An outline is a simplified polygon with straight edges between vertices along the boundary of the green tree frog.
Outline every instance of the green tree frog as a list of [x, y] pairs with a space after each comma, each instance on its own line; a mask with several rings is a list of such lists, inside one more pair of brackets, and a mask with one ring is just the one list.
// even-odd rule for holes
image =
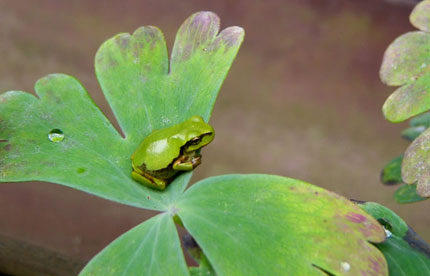
[[149, 187], [160, 190], [164, 190], [169, 183], [179, 172], [192, 170], [201, 163], [200, 149], [210, 143], [214, 138], [214, 129], [199, 116], [192, 116], [191, 118], [179, 124], [166, 128], [154, 131], [146, 137], [131, 156], [132, 164], [133, 169], [131, 175], [133, 179]]

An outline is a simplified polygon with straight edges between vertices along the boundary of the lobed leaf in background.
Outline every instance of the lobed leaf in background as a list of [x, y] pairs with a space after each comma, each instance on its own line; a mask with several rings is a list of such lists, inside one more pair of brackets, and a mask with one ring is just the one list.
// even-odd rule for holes
[[169, 203], [185, 189], [192, 174], [182, 174], [163, 192], [155, 191], [140, 184], [131, 179], [131, 155], [137, 146], [152, 130], [176, 124], [194, 115], [201, 115], [207, 122], [219, 90], [243, 39], [243, 30], [238, 27], [230, 27], [219, 33], [219, 18], [211, 12], [199, 12], [188, 18], [179, 29], [173, 49], [169, 68], [166, 44], [161, 31], [155, 27], [150, 26], [138, 28], [133, 35], [119, 34], [108, 40], [101, 46], [96, 56], [96, 73], [101, 86], [125, 136], [121, 137], [95, 104], [81, 84], [73, 77], [61, 74], [50, 75], [38, 81], [35, 90], [38, 97], [19, 91], [11, 91], [0, 95], [0, 182], [11, 182], [39, 180], [61, 184], [121, 203], [147, 209], [164, 210]]
[[[430, 110], [430, 0], [426, 0], [418, 4], [412, 12], [410, 17], [411, 23], [420, 30], [418, 31], [406, 33], [395, 40], [386, 50], [380, 72], [381, 80], [388, 85], [401, 86], [386, 101], [383, 107], [384, 116], [391, 122], [400, 122], [424, 112]], [[422, 114], [419, 119], [411, 120], [411, 127], [403, 132], [403, 137], [413, 141], [404, 154], [401, 173], [403, 181], [408, 184], [417, 184], [416, 192], [418, 196], [411, 192], [413, 188], [404, 188], [396, 193], [396, 198], [400, 199], [405, 202], [411, 202], [415, 199], [421, 200], [422, 197], [430, 197], [430, 151], [429, 114]], [[409, 199], [404, 197], [410, 195]]]
[[[170, 205], [168, 212], [141, 224], [120, 237], [95, 257], [82, 272], [81, 276], [94, 275], [186, 275], [183, 271], [183, 259], [178, 256], [178, 239], [173, 237], [171, 220], [169, 216], [178, 216], [181, 222], [195, 240], [210, 265], [206, 264], [198, 268], [192, 267], [189, 270], [190, 275], [202, 275], [202, 273], [212, 273], [212, 267], [217, 275], [326, 275], [326, 271], [332, 275], [387, 275], [388, 271], [386, 262], [380, 251], [368, 242], [377, 243], [384, 241], [385, 233], [379, 223], [355, 204], [344, 198], [333, 193], [298, 180], [278, 176], [264, 175], [226, 175], [205, 179], [195, 184]], [[170, 266], [178, 269], [176, 274], [150, 274], [154, 271], [165, 272]], [[162, 232], [158, 236], [154, 236], [156, 227]], [[155, 249], [154, 254], [147, 254], [146, 251]], [[116, 261], [115, 256], [123, 256], [120, 261]], [[159, 270], [154, 270], [156, 262]]]
[[[427, 112], [410, 120], [410, 128], [407, 129], [402, 133], [404, 137], [407, 136], [412, 142], [406, 151], [402, 169], [403, 180], [407, 183], [411, 183], [410, 187], [403, 186], [396, 191], [395, 198], [399, 203], [407, 203], [424, 200], [424, 199], [429, 197], [428, 184], [426, 184], [427, 178], [422, 172], [429, 166], [430, 158], [427, 147], [429, 145], [428, 136], [428, 129], [430, 125], [430, 113]], [[413, 184], [418, 181], [418, 186]]]
[[386, 228], [387, 238], [383, 243], [375, 244], [384, 255], [387, 261], [389, 270], [389, 275], [392, 276], [430, 275], [430, 248], [399, 216], [389, 209], [377, 203], [369, 202], [358, 205], [364, 210], [370, 214], [376, 219]]
[[[428, 92], [430, 88], [430, 36], [422, 18], [429, 16], [428, 9], [430, 0], [426, 0], [416, 6], [411, 15], [411, 21], [420, 31], [409, 32], [396, 39], [387, 49], [384, 56], [380, 71], [381, 80], [387, 85], [400, 86], [386, 101], [383, 107], [383, 111], [386, 118], [392, 122], [400, 122], [426, 111], [430, 110], [430, 97]], [[420, 18], [419, 23], [416, 18]]]
[[402, 173], [403, 179], [406, 183], [411, 184], [417, 183], [417, 192], [419, 196], [424, 197], [430, 197], [430, 175], [429, 171], [430, 167], [430, 134], [429, 130], [427, 130], [417, 138], [408, 148], [405, 154], [404, 159], [402, 166]]
[[397, 157], [392, 160], [382, 169], [381, 174], [381, 182], [386, 185], [394, 185], [398, 184], [403, 183], [396, 191], [394, 195], [394, 199], [399, 203], [411, 203], [428, 199], [422, 197], [417, 194], [416, 189], [417, 185], [413, 184], [404, 184], [402, 178], [401, 170], [401, 166], [403, 159], [403, 155]]
[[[403, 155], [400, 155], [387, 163], [381, 171], [381, 183], [388, 185], [393, 185], [398, 184], [403, 182], [401, 171], [401, 165], [403, 161]], [[410, 126], [402, 132], [402, 137], [409, 141], [413, 141], [423, 132], [430, 126], [430, 111], [422, 114], [411, 119], [409, 123]]]

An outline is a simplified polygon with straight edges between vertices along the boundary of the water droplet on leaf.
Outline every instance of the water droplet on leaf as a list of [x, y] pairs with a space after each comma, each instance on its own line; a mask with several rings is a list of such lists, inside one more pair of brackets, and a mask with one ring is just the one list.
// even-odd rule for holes
[[349, 263], [345, 262], [341, 262], [341, 266], [343, 270], [348, 271], [349, 271], [351, 267]]
[[50, 131], [48, 135], [49, 140], [56, 143], [63, 141], [64, 137], [64, 133], [59, 129], [54, 129]]

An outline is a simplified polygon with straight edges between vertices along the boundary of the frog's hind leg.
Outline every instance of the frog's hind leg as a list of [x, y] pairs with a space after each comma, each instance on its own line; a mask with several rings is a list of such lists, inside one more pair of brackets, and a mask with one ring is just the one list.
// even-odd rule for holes
[[166, 187], [167, 181], [165, 180], [153, 177], [151, 175], [144, 173], [146, 172], [139, 171], [143, 174], [140, 174], [134, 171], [133, 170], [131, 174], [133, 179], [146, 186], [159, 190], [164, 190]]

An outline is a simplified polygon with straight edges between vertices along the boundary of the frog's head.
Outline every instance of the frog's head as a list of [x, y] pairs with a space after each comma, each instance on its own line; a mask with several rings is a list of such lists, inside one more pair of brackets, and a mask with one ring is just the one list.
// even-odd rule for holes
[[210, 143], [214, 138], [215, 133], [213, 127], [208, 124], [199, 116], [193, 116], [185, 122], [183, 123], [187, 125], [187, 141], [182, 150], [186, 153], [188, 153], [196, 151]]

